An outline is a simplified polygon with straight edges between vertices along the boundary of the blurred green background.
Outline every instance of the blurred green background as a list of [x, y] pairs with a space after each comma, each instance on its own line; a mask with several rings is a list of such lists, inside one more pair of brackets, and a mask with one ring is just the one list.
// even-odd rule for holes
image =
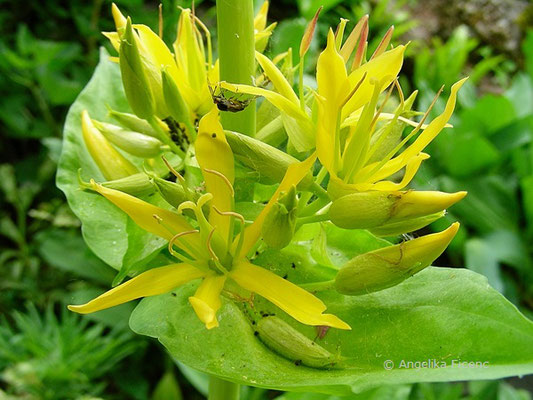
[[[202, 399], [207, 387], [206, 377], [172, 361], [154, 341], [131, 334], [126, 318], [133, 305], [126, 305], [82, 318], [65, 311], [65, 304], [103, 291], [113, 279], [114, 271], [93, 255], [81, 239], [80, 226], [54, 182], [56, 165], [61, 149], [61, 130], [67, 110], [90, 77], [97, 62], [99, 46], [110, 47], [100, 32], [113, 29], [109, 1], [2, 0], [0, 10], [0, 153], [0, 399]], [[490, 283], [529, 317], [533, 317], [533, 29], [533, 4], [518, 0], [273, 0], [268, 21], [280, 21], [266, 52], [276, 54], [298, 45], [306, 25], [320, 4], [325, 6], [306, 66], [311, 81], [314, 64], [329, 27], [337, 24], [340, 17], [349, 19], [348, 29], [364, 14], [370, 13], [371, 52], [391, 24], [395, 26], [394, 43], [410, 41], [401, 80], [404, 91], [420, 90], [417, 108], [424, 110], [443, 83], [448, 88], [465, 74], [471, 78], [461, 93], [453, 121], [454, 129], [443, 132], [428, 150], [433, 157], [425, 163], [414, 184], [418, 188], [452, 191], [468, 189], [469, 197], [451, 209], [449, 215], [430, 229], [438, 230], [454, 219], [462, 222], [461, 232], [437, 265], [466, 267], [487, 276]], [[505, 381], [407, 385], [379, 389], [356, 399], [531, 399], [532, 379]], [[158, 3], [143, 0], [115, 1], [135, 22], [157, 27]], [[191, 1], [163, 0], [164, 38], [170, 44], [175, 38], [179, 7], [191, 7]], [[245, 387], [242, 399], [335, 399], [331, 396], [280, 393]], [[195, 1], [196, 12], [214, 32], [214, 1]], [[435, 116], [443, 108], [445, 97], [440, 99], [433, 111]]]

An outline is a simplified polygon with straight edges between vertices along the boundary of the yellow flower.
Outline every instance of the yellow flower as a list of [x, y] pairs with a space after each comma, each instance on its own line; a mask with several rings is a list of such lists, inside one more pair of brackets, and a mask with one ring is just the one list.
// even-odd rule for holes
[[257, 15], [255, 16], [254, 21], [255, 48], [261, 54], [265, 49], [267, 45], [269, 39], [274, 29], [277, 25], [277, 22], [272, 23], [267, 28], [267, 17], [269, 6], [269, 1], [265, 1], [262, 5]]
[[[167, 47], [163, 40], [146, 25], [138, 24], [133, 25], [135, 39], [140, 55], [145, 74], [154, 98], [156, 115], [160, 118], [165, 118], [171, 115], [167, 107], [162, 86], [162, 71], [166, 72], [168, 78], [172, 79], [177, 86], [181, 95], [190, 110], [200, 117], [207, 113], [211, 109], [212, 99], [209, 84], [218, 82], [219, 78], [218, 60], [213, 61], [212, 56], [211, 35], [209, 31], [199, 18], [194, 15], [190, 9], [182, 9], [178, 24], [177, 37], [172, 47], [172, 51]], [[258, 13], [254, 21], [256, 50], [263, 51], [277, 23], [266, 26], [266, 20], [269, 3], [265, 2]], [[115, 49], [119, 51], [127, 20], [113, 3], [112, 12], [116, 27], [116, 32], [103, 32]], [[118, 58], [114, 57], [113, 60], [118, 62]], [[207, 48], [204, 44], [204, 35]]]
[[[84, 305], [69, 306], [70, 310], [81, 313], [90, 313], [138, 298], [165, 293], [191, 280], [202, 279], [197, 291], [189, 300], [196, 314], [208, 330], [219, 325], [216, 315], [221, 305], [220, 295], [227, 281], [232, 281], [244, 289], [267, 299], [303, 324], [335, 327], [341, 329], [351, 329], [348, 325], [332, 314], [324, 314], [326, 307], [322, 301], [310, 293], [264, 268], [250, 263], [246, 257], [260, 238], [263, 224], [269, 212], [278, 200], [282, 192], [286, 192], [299, 183], [306, 175], [316, 159], [314, 155], [304, 161], [290, 165], [276, 192], [252, 224], [245, 227], [243, 217], [233, 211], [234, 200], [233, 195], [234, 166], [233, 155], [218, 119], [218, 111], [214, 107], [200, 122], [196, 145], [196, 156], [204, 177], [207, 193], [201, 196], [197, 203], [187, 201], [178, 206], [178, 212], [189, 209], [197, 216], [194, 227], [179, 213], [160, 208], [121, 192], [92, 183], [93, 189], [107, 198], [124, 211], [143, 229], [169, 240], [169, 251], [182, 262], [149, 270], [114, 288]], [[205, 217], [202, 207], [208, 203], [210, 208], [209, 217]], [[240, 223], [240, 231], [236, 231], [236, 223]]]
[[[164, 71], [174, 80], [190, 110], [201, 116], [208, 111], [212, 102], [208, 86], [208, 78], [213, 81], [218, 81], [218, 71], [216, 65], [212, 65], [211, 58], [211, 48], [209, 32], [197, 17], [193, 16], [189, 9], [184, 9], [180, 15], [177, 38], [173, 46], [174, 55], [159, 36], [146, 25], [134, 24], [135, 38], [141, 58], [142, 64], [155, 100], [156, 110], [156, 115], [161, 118], [166, 118], [169, 114], [165, 102], [162, 86], [162, 71]], [[126, 20], [116, 5], [112, 4], [112, 12], [115, 20], [116, 32], [103, 32], [118, 52], [120, 48], [120, 43], [126, 24]], [[198, 26], [203, 30], [207, 37], [207, 60], [202, 36]]]

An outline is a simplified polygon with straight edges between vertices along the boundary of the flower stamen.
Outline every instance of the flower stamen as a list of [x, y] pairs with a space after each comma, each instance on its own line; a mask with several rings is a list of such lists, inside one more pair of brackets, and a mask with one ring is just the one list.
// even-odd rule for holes
[[223, 212], [214, 206], [213, 205], [213, 210], [219, 214], [220, 215], [231, 217], [238, 219], [241, 225], [240, 233], [239, 235], [239, 239], [236, 247], [235, 248], [234, 254], [240, 254], [240, 251], [242, 247], [244, 240], [244, 233], [245, 221], [244, 217], [240, 214], [232, 211]]
[[227, 185], [231, 192], [231, 196], [234, 197], [234, 190], [232, 185], [228, 178], [225, 175], [220, 172], [215, 170], [209, 169], [204, 168], [203, 171], [208, 173], [213, 174], [222, 179], [226, 185]]

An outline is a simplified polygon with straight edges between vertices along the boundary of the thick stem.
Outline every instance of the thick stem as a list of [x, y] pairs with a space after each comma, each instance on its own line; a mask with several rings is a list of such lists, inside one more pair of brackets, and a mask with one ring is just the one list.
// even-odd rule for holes
[[[220, 80], [232, 83], [252, 85], [255, 72], [255, 48], [253, 20], [254, 20], [253, 0], [217, 0], [218, 49], [220, 70]], [[221, 118], [224, 129], [235, 131], [251, 136], [255, 135], [256, 116], [255, 101], [252, 101], [243, 111], [235, 112], [221, 112]], [[238, 96], [235, 100], [241, 100]]]
[[215, 376], [211, 376], [209, 383], [209, 391], [208, 400], [239, 400], [240, 394], [240, 388], [238, 384], [224, 380]]

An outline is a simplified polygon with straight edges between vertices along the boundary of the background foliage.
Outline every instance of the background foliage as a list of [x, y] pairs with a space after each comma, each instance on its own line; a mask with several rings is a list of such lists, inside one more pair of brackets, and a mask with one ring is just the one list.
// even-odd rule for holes
[[[0, 15], [0, 123], [2, 160], [0, 167], [0, 389], [0, 399], [58, 399], [62, 398], [165, 399], [201, 398], [207, 389], [205, 376], [171, 361], [154, 342], [132, 334], [123, 315], [128, 315], [133, 307], [128, 305], [81, 318], [63, 312], [65, 303], [87, 299], [109, 286], [116, 273], [89, 251], [80, 235], [78, 222], [54, 184], [55, 167], [61, 150], [61, 133], [67, 109], [90, 78], [98, 59], [99, 46], [109, 47], [99, 31], [113, 29], [109, 2], [103, 0], [62, 2], [57, 0], [44, 2], [3, 0]], [[371, 52], [390, 25], [395, 24], [394, 42], [411, 40], [401, 86], [420, 89], [418, 108], [425, 108], [442, 83], [447, 86], [467, 74], [472, 77], [463, 92], [453, 122], [455, 128], [438, 137], [430, 150], [432, 156], [415, 183], [419, 188], [470, 191], [466, 199], [452, 209], [449, 218], [464, 223], [460, 233], [438, 265], [463, 266], [486, 275], [491, 284], [531, 318], [533, 307], [533, 33], [526, 30], [531, 24], [532, 7], [520, 1], [484, 2], [452, 2], [444, 11], [440, 1], [388, 0], [280, 0], [271, 5], [270, 19], [280, 21], [268, 50], [275, 55], [291, 46], [297, 47], [306, 24], [320, 4], [325, 6], [308, 61], [315, 59], [330, 25], [335, 25], [341, 16], [353, 22], [366, 13], [371, 13]], [[483, 382], [405, 385], [379, 388], [356, 398], [381, 399], [529, 399], [527, 380], [506, 382]], [[157, 3], [142, 0], [120, 1], [116, 3], [137, 22], [157, 26]], [[253, 388], [243, 388], [243, 399], [336, 399], [332, 396], [275, 393]], [[190, 1], [167, 0], [163, 2], [166, 41], [174, 40], [178, 6], [191, 7]], [[212, 1], [195, 1], [196, 10], [214, 28], [214, 10]], [[491, 13], [482, 13], [474, 20], [462, 3], [475, 7], [491, 7]], [[505, 3], [505, 13], [501, 13], [498, 4]], [[444, 105], [437, 103], [435, 114]]]

